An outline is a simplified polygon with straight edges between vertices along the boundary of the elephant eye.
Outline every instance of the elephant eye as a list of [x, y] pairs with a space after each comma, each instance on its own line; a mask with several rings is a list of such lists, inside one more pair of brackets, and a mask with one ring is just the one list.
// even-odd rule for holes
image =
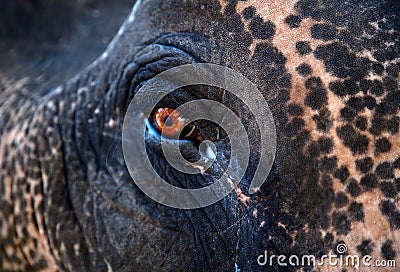
[[182, 131], [181, 135], [184, 138], [192, 138], [196, 139], [200, 137], [199, 136], [193, 124], [188, 124], [190, 125], [185, 126], [185, 119], [179, 111], [169, 108], [156, 108], [152, 113], [149, 120], [154, 128], [159, 134], [163, 133], [164, 136], [169, 137], [173, 137], [178, 135], [178, 133]]

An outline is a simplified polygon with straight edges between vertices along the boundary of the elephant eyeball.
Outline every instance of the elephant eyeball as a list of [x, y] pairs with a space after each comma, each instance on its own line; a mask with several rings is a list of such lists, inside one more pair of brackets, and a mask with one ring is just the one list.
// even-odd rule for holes
[[184, 127], [184, 118], [182, 117], [180, 112], [173, 109], [167, 108], [159, 108], [152, 112], [152, 120], [155, 127], [161, 135], [162, 132], [165, 136], [169, 137], [176, 136]]

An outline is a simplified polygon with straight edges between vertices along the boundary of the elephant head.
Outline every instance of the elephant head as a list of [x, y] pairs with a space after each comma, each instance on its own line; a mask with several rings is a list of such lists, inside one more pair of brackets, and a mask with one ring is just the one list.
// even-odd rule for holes
[[[107, 48], [95, 61], [72, 77], [57, 85], [57, 80], [30, 84], [32, 69], [17, 80], [3, 80], [0, 96], [0, 182], [0, 266], [3, 270], [96, 271], [274, 271], [311, 270], [312, 264], [280, 264], [275, 260], [262, 265], [259, 258], [267, 251], [269, 256], [313, 255], [318, 260], [328, 253], [341, 253], [338, 246], [346, 246], [346, 254], [360, 256], [371, 255], [374, 260], [399, 260], [400, 218], [399, 201], [400, 181], [400, 151], [399, 132], [400, 110], [399, 74], [399, 5], [394, 1], [313, 1], [138, 0]], [[188, 189], [196, 189], [212, 184], [214, 179], [220, 177], [231, 162], [232, 138], [220, 124], [205, 120], [195, 121], [183, 128], [182, 134], [166, 143], [179, 148], [186, 160], [196, 161], [205, 140], [213, 142], [213, 164], [205, 171], [189, 175], [170, 166], [160, 145], [160, 139], [169, 137], [185, 118], [176, 108], [191, 101], [210, 100], [229, 108], [243, 124], [250, 147], [247, 168], [232, 192], [214, 204], [192, 209], [181, 209], [161, 204], [143, 192], [132, 177], [129, 169], [140, 173], [141, 169], [124, 160], [123, 138], [124, 126], [130, 104], [140, 92], [147, 94], [146, 84], [164, 72], [183, 65], [204, 63], [221, 65], [239, 73], [256, 87], [273, 117], [276, 134], [275, 157], [269, 173], [255, 192], [248, 192], [257, 167], [268, 167], [261, 162], [263, 123], [268, 121], [268, 115], [256, 120], [256, 104], [246, 104], [235, 95], [222, 88], [205, 84], [194, 84], [173, 90], [153, 107], [150, 115], [131, 120], [144, 131], [146, 153], [140, 153], [133, 146], [131, 156], [147, 157], [156, 173], [169, 184]], [[244, 89], [236, 91], [243, 95], [253, 95]], [[150, 96], [141, 103], [153, 104]], [[330, 270], [326, 263], [320, 270]], [[163, 131], [171, 126], [172, 132]]]

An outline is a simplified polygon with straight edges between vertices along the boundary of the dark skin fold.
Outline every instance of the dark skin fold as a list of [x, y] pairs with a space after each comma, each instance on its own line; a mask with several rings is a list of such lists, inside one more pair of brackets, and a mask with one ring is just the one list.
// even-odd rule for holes
[[[64, 72], [56, 65], [48, 69], [32, 57], [32, 66], [44, 71], [45, 81], [41, 81], [25, 59], [8, 65], [10, 71], [20, 71], [14, 76], [9, 72], [0, 73], [0, 168], [0, 271], [222, 271], [292, 271], [300, 267], [259, 266], [256, 258], [261, 254], [312, 254], [319, 257], [335, 250], [337, 244], [345, 243], [351, 254], [372, 256], [376, 259], [399, 259], [400, 222], [399, 218], [400, 158], [399, 125], [400, 116], [399, 71], [399, 7], [396, 1], [268, 1], [178, 1], [144, 0], [137, 3], [104, 53], [85, 69], [90, 60], [83, 58]], [[250, 109], [231, 94], [210, 86], [193, 86], [177, 90], [156, 106], [174, 109], [187, 101], [202, 98], [215, 100], [229, 107], [240, 117], [250, 137], [251, 149], [248, 169], [238, 188], [220, 202], [201, 209], [183, 210], [164, 206], [147, 197], [132, 181], [122, 156], [122, 124], [129, 103], [147, 80], [170, 68], [189, 63], [211, 63], [224, 65], [240, 72], [256, 85], [269, 105], [275, 121], [277, 136], [276, 158], [270, 174], [258, 192], [248, 196], [247, 191], [259, 159], [260, 133]], [[210, 184], [213, 177], [218, 177], [229, 162], [229, 140], [222, 130], [216, 137], [217, 124], [197, 122], [195, 136], [177, 141], [184, 156], [192, 159], [198, 153], [198, 138], [214, 140], [218, 150], [217, 164], [204, 174], [189, 175], [178, 172], [169, 166], [162, 154], [158, 135], [148, 128], [146, 143], [149, 159], [160, 176], [175, 186], [195, 188]], [[55, 55], [43, 53], [49, 60]]]

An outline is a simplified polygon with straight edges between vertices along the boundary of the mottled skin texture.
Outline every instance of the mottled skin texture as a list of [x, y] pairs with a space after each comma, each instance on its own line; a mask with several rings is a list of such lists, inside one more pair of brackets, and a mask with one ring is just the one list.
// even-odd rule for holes
[[[29, 79], [2, 78], [0, 98], [0, 195], [0, 266], [2, 271], [46, 270], [97, 271], [234, 271], [235, 263], [244, 271], [266, 271], [256, 263], [257, 256], [266, 250], [271, 254], [314, 254], [318, 256], [334, 251], [337, 243], [346, 243], [349, 254], [370, 255], [375, 259], [395, 259], [400, 266], [400, 134], [399, 130], [400, 108], [399, 73], [400, 69], [399, 6], [397, 1], [222, 1], [177, 1], [149, 0], [139, 2], [106, 52], [90, 66], [59, 87], [44, 89], [29, 85]], [[278, 137], [277, 153], [273, 170], [258, 193], [248, 197], [237, 191], [212, 206], [195, 210], [177, 210], [157, 204], [135, 187], [123, 163], [120, 151], [121, 128], [126, 107], [143, 82], [168, 68], [192, 62], [209, 62], [225, 65], [239, 71], [257, 85], [273, 111]], [[184, 185], [202, 182], [202, 177], [185, 176], [170, 169], [156, 147], [150, 148], [154, 164], [171, 183], [183, 180]], [[195, 96], [214, 99], [228, 105], [244, 119], [249, 119], [249, 111], [233, 98], [220, 92], [200, 88], [189, 91]], [[257, 158], [258, 145], [254, 144], [250, 169], [241, 186], [244, 193]], [[258, 129], [249, 121], [246, 128], [256, 137]], [[266, 270], [287, 271], [295, 268], [274, 266]], [[338, 266], [317, 268], [322, 271], [338, 271]], [[116, 151], [110, 161], [109, 150], [116, 145]]]

